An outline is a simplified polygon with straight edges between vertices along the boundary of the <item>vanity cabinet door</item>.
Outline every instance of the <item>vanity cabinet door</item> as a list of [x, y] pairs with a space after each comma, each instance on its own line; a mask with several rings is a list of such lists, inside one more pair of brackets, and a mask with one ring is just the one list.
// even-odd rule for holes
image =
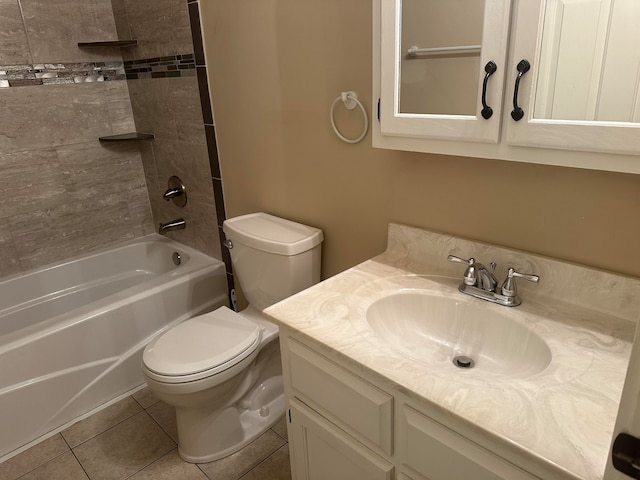
[[423, 138], [474, 141], [497, 143], [499, 136], [506, 62], [510, 0], [461, 0], [457, 2], [425, 2], [421, 0], [379, 0], [381, 32], [379, 122], [382, 135]]
[[293, 399], [290, 403], [289, 443], [293, 480], [393, 480], [394, 466], [366, 448], [361, 444], [348, 436], [331, 423], [297, 400]]
[[[521, 76], [517, 97], [504, 107], [505, 140], [507, 144], [574, 150], [631, 154], [640, 153], [640, 31], [637, 27], [640, 16], [640, 2], [633, 0], [585, 0], [578, 2], [566, 0], [517, 0], [514, 7], [516, 11], [513, 28], [514, 35], [507, 76], [507, 95], [514, 95], [519, 66], [525, 60], [531, 68]], [[512, 115], [518, 104], [519, 114]]]
[[431, 480], [458, 480], [462, 479], [485, 480], [540, 480], [513, 465], [408, 406], [404, 404], [400, 410], [398, 445], [398, 449], [403, 464], [419, 474], [416, 478], [425, 478]]
[[287, 384], [294, 396], [355, 438], [369, 447], [389, 456], [393, 453], [392, 431], [393, 427], [393, 397], [361, 378], [289, 337], [286, 341], [288, 363], [286, 370]]

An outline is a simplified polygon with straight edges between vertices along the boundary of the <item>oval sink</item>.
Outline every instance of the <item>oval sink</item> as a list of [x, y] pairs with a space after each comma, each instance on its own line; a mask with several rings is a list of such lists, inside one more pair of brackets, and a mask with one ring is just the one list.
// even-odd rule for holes
[[466, 302], [443, 296], [417, 292], [402, 292], [383, 297], [370, 305], [366, 313], [366, 319], [373, 331], [397, 351], [419, 362], [431, 365], [446, 365], [447, 369], [472, 371], [502, 377], [527, 377], [540, 372], [548, 366], [551, 360], [551, 351], [543, 339], [527, 327], [496, 310], [496, 306], [481, 303]]

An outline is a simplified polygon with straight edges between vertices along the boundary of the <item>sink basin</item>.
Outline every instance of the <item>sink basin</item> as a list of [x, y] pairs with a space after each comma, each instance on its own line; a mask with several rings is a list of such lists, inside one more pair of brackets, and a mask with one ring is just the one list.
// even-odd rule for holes
[[551, 351], [542, 338], [523, 324], [498, 310], [503, 307], [459, 300], [444, 296], [412, 291], [391, 294], [372, 303], [366, 311], [366, 320], [375, 333], [397, 351], [419, 362], [444, 367], [448, 370], [502, 377], [523, 378], [539, 373], [547, 367], [551, 360]]

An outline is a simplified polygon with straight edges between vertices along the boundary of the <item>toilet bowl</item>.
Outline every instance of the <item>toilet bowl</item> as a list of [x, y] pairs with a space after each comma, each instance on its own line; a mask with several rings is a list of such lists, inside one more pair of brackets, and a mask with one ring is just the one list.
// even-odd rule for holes
[[188, 462], [203, 463], [222, 458], [240, 449], [276, 423], [284, 413], [284, 399], [277, 326], [262, 316], [261, 310], [274, 303], [316, 283], [320, 277], [320, 245], [323, 238], [320, 230], [259, 212], [225, 221], [223, 226], [236, 275], [250, 306], [238, 313], [226, 307], [190, 319], [166, 331], [149, 343], [143, 352], [142, 371], [149, 387], [164, 402], [175, 407], [178, 432], [178, 450], [181, 457]]

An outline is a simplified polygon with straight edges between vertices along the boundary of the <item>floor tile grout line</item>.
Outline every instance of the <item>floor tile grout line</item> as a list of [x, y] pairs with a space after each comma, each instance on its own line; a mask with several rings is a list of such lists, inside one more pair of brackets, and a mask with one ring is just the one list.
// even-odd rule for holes
[[122, 480], [127, 480], [131, 478], [144, 470], [162, 459], [169, 455], [176, 450], [177, 450], [177, 446], [176, 446], [158, 458], [154, 460], [148, 464], [144, 466], [124, 479]]
[[70, 451], [85, 474], [87, 478], [87, 479], [91, 480], [91, 478], [89, 474], [80, 460], [77, 456], [73, 449], [70, 449]]
[[[57, 455], [43, 462], [36, 465], [32, 468], [14, 479], [14, 480], [18, 480], [31, 473], [35, 470], [45, 465], [54, 460], [71, 451], [71, 449], [66, 441], [62, 436], [60, 432], [55, 435], [60, 435], [63, 440], [67, 446], [68, 450]], [[19, 454], [13, 457], [5, 461], [8, 461], [21, 454]], [[31, 447], [32, 448], [36, 447], [39, 443]], [[53, 435], [51, 438], [56, 437]], [[29, 450], [25, 450], [25, 453], [27, 451]], [[2, 462], [1, 464], [6, 462]]]
[[[73, 447], [70, 446], [63, 434], [64, 430], [60, 433], [63, 438], [71, 450], [72, 450], [104, 433], [105, 433], [115, 427], [128, 420], [134, 416], [147, 411], [142, 407], [142, 409], [138, 411], [133, 413], [125, 418], [110, 426], [104, 430], [94, 434], [90, 437], [84, 440]], [[74, 424], [67, 428], [71, 428]], [[97, 412], [98, 415], [101, 412]], [[91, 418], [90, 416], [86, 418]]]
[[241, 480], [251, 473], [251, 472], [259, 467], [263, 464], [270, 458], [283, 448], [288, 446], [288, 442], [285, 442], [284, 444], [277, 448], [272, 452], [264, 458], [257, 464], [238, 478], [237, 480]]
[[[146, 409], [143, 410], [151, 419], [176, 445], [176, 449], [178, 445], [178, 440], [173, 438], [173, 437], [169, 431], [165, 428], [164, 428], [162, 424], [153, 417]], [[160, 402], [155, 402], [158, 403]]]

